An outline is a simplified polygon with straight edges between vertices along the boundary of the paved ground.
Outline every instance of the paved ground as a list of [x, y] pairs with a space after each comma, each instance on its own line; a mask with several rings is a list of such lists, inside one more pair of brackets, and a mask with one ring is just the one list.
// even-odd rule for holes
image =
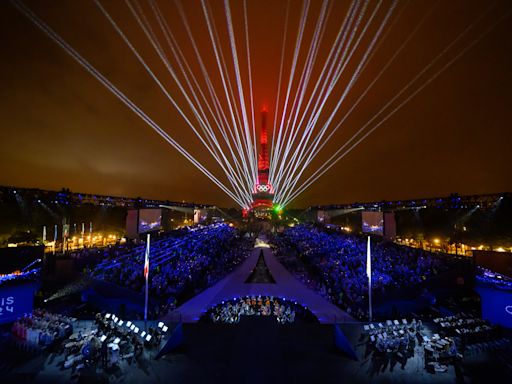
[[116, 368], [108, 370], [90, 370], [82, 373], [80, 380], [72, 372], [61, 368], [62, 357], [54, 354], [44, 355], [26, 362], [12, 373], [2, 377], [2, 383], [15, 382], [19, 384], [27, 382], [46, 383], [90, 382], [133, 383], [188, 383], [192, 384], [227, 383], [371, 383], [480, 383], [492, 378], [497, 383], [506, 382], [507, 372], [491, 352], [482, 352], [467, 357], [457, 371], [451, 366], [448, 372], [431, 374], [424, 369], [421, 348], [417, 349], [416, 356], [408, 360], [404, 367], [390, 362], [384, 364], [372, 362], [365, 354], [365, 347], [361, 342], [361, 326], [357, 324], [341, 326], [354, 347], [359, 360], [353, 361], [335, 348], [333, 342], [333, 325], [296, 324], [280, 325], [271, 318], [261, 317], [244, 318], [238, 325], [198, 324], [184, 324], [185, 344], [178, 351], [159, 360], [153, 360], [156, 352], [146, 353], [131, 363], [124, 361]]

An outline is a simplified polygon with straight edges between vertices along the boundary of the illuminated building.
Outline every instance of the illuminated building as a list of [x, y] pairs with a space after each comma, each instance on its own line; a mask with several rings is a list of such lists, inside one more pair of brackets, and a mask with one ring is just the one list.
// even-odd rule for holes
[[270, 213], [273, 207], [274, 190], [268, 179], [269, 175], [268, 139], [267, 130], [267, 109], [264, 107], [261, 112], [262, 115], [260, 137], [260, 150], [258, 158], [258, 178], [257, 182], [254, 186], [252, 193], [253, 200], [251, 208], [257, 215], [261, 213]]

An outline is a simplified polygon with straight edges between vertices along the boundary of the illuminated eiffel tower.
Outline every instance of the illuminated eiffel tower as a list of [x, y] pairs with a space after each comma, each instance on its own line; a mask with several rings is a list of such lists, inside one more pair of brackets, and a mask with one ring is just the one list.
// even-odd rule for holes
[[267, 211], [272, 210], [273, 206], [274, 190], [268, 179], [269, 175], [268, 139], [267, 130], [267, 109], [264, 107], [261, 111], [262, 120], [261, 120], [260, 143], [260, 150], [258, 158], [258, 180], [253, 189], [252, 194], [253, 200], [251, 209], [257, 211]]

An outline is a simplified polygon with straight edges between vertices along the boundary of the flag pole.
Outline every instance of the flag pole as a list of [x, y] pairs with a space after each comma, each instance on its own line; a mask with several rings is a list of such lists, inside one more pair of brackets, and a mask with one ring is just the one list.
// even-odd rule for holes
[[367, 247], [367, 269], [366, 271], [368, 279], [368, 288], [369, 308], [369, 322], [372, 322], [372, 281], [371, 258], [370, 237], [371, 236], [368, 236]]
[[149, 269], [149, 265], [150, 243], [150, 234], [147, 234], [147, 240], [145, 256], [144, 270], [145, 284], [145, 300], [144, 315], [145, 329], [147, 332], [147, 320], [148, 298], [148, 285]]
[[57, 239], [58, 227], [56, 224], [54, 227], [54, 234], [53, 251], [53, 255], [55, 255], [56, 249], [56, 243]]

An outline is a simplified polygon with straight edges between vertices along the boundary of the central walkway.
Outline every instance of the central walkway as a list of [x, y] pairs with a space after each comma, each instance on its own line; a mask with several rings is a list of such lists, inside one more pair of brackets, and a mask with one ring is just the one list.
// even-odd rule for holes
[[[316, 293], [305, 286], [283, 267], [274, 256], [272, 251], [264, 241], [257, 239], [256, 245], [251, 254], [241, 265], [225, 278], [187, 302], [166, 316], [166, 320], [190, 323], [197, 322], [208, 309], [224, 301], [246, 296], [272, 296], [294, 301], [310, 310], [319, 320], [323, 324], [332, 324], [342, 322], [354, 322], [355, 320], [346, 313]], [[272, 278], [268, 284], [259, 279], [253, 280], [249, 278], [254, 272], [262, 252], [265, 264]]]

